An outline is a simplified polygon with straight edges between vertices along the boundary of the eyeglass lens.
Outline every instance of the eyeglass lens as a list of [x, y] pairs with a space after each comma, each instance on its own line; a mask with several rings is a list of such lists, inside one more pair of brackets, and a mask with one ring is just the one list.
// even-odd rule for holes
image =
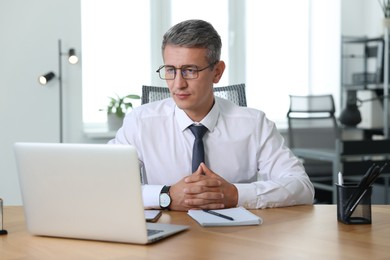
[[183, 78], [186, 79], [194, 79], [198, 77], [198, 67], [194, 65], [192, 65], [184, 66], [180, 68], [175, 68], [174, 66], [166, 65], [160, 70], [159, 71], [160, 77], [163, 79], [175, 79], [177, 71], [177, 69], [179, 69], [181, 72]]

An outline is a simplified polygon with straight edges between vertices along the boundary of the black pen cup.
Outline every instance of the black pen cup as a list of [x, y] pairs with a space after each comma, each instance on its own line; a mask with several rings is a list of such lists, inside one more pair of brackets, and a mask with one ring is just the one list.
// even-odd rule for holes
[[348, 184], [340, 185], [336, 184], [337, 188], [337, 217], [338, 221], [347, 224], [372, 224], [371, 213], [371, 197], [372, 189], [371, 185], [361, 196], [355, 196], [359, 191], [358, 184]]

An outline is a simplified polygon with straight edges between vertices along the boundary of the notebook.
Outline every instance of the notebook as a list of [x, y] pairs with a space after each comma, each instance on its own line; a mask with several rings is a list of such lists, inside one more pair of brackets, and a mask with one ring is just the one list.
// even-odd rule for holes
[[28, 230], [35, 235], [130, 243], [147, 244], [161, 239], [187, 229], [187, 226], [169, 224], [147, 223], [145, 219], [142, 197], [138, 158], [135, 147], [124, 145], [88, 144], [23, 143], [15, 143], [14, 147], [23, 202]]
[[254, 214], [242, 207], [234, 207], [236, 208], [231, 208], [216, 210], [189, 210], [188, 215], [190, 216], [202, 226], [232, 226], [255, 225], [259, 225], [263, 222], [262, 218]]

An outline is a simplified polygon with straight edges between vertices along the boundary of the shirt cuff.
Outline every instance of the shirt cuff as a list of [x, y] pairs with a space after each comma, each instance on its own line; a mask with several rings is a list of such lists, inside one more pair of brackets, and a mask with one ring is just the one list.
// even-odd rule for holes
[[160, 208], [160, 204], [159, 199], [160, 194], [163, 187], [163, 185], [143, 185], [142, 188], [142, 194], [144, 206], [144, 208]]
[[252, 184], [248, 183], [250, 184], [234, 184], [236, 187], [238, 191], [238, 205], [236, 206], [241, 206], [248, 209], [255, 209], [257, 206], [257, 200], [256, 187]]

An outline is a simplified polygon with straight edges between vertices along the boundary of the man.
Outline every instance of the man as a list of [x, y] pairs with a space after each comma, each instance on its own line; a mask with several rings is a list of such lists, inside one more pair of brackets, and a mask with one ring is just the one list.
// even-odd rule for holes
[[[300, 204], [312, 204], [314, 195], [313, 186], [299, 161], [285, 145], [273, 122], [269, 121], [262, 111], [238, 106], [229, 101], [213, 96], [213, 84], [219, 82], [225, 69], [225, 64], [220, 58], [222, 44], [220, 37], [211, 24], [201, 20], [189, 20], [177, 24], [167, 31], [163, 38], [162, 49], [164, 64], [157, 71], [162, 79], [166, 79], [172, 98], [143, 105], [135, 109], [125, 117], [122, 128], [118, 130], [115, 138], [108, 143], [115, 144], [130, 144], [136, 147], [142, 166], [144, 204], [146, 208], [158, 208], [185, 211], [191, 208], [214, 209], [242, 206], [251, 209], [258, 208], [288, 206]], [[191, 125], [206, 126], [203, 138], [204, 150], [204, 163], [195, 163], [195, 169], [191, 170], [194, 136]]]

